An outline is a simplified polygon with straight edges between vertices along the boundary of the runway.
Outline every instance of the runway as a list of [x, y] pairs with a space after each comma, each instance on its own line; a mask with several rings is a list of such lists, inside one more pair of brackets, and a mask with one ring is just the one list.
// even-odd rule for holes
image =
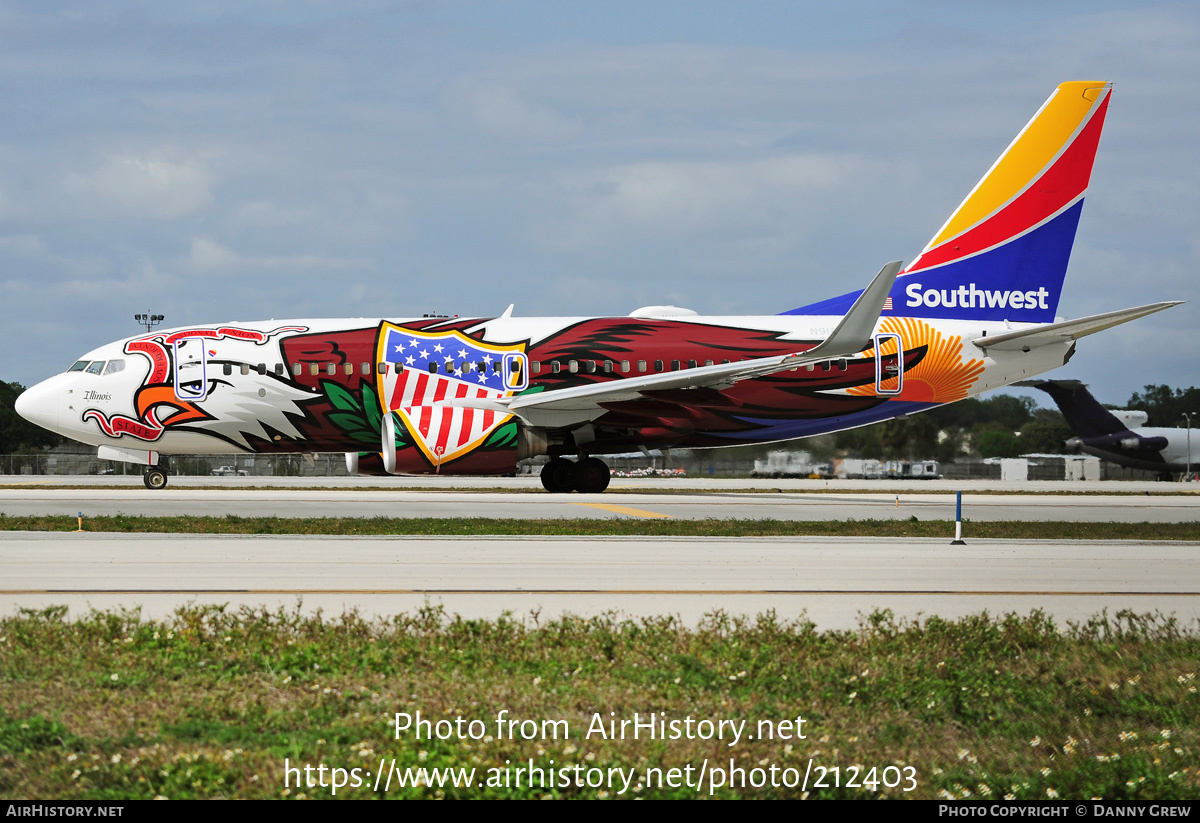
[[[632, 518], [822, 520], [917, 519], [952, 521], [956, 512], [954, 491], [932, 490], [921, 483], [900, 491], [806, 491], [785, 487], [740, 492], [722, 489], [621, 489], [617, 482], [612, 493], [554, 495], [514, 484], [511, 491], [353, 488], [334, 490], [301, 487], [274, 489], [235, 487], [195, 488], [173, 486], [154, 492], [138, 486], [99, 486], [80, 489], [0, 487], [0, 513], [11, 515], [101, 516], [117, 514], [155, 516], [323, 517], [564, 518]], [[1200, 520], [1200, 495], [1189, 493], [1056, 495], [966, 491], [963, 497], [963, 518], [979, 521], [1186, 522]]]
[[676, 615], [691, 625], [710, 612], [753, 615], [772, 610], [782, 619], [811, 619], [823, 628], [848, 629], [877, 607], [902, 616], [1047, 611], [1060, 620], [1083, 620], [1103, 609], [1171, 612], [1186, 622], [1200, 619], [1200, 545], [1193, 543], [970, 540], [965, 548], [948, 546], [954, 515], [954, 484], [964, 488], [963, 514], [969, 520], [1180, 522], [1200, 520], [1200, 495], [1180, 484], [930, 483], [729, 480], [693, 478], [646, 482], [614, 479], [613, 494], [549, 495], [527, 478], [402, 478], [400, 489], [379, 478], [287, 479], [274, 489], [255, 486], [276, 478], [175, 478], [167, 489], [152, 493], [131, 478], [63, 478], [88, 481], [84, 488], [62, 488], [53, 479], [29, 489], [0, 481], [0, 512], [11, 515], [195, 515], [256, 517], [709, 518], [820, 520], [921, 519], [947, 522], [947, 540], [846, 538], [294, 537], [0, 533], [0, 613], [66, 603], [76, 615], [90, 608], [141, 607], [145, 616], [162, 617], [188, 602], [315, 610], [337, 615], [348, 608], [379, 616], [436, 605], [468, 618], [494, 618], [504, 612], [538, 621], [566, 614]]
[[0, 565], [5, 569], [0, 612], [66, 603], [74, 614], [97, 608], [140, 606], [147, 617], [164, 617], [184, 603], [216, 603], [253, 607], [321, 609], [333, 616], [353, 607], [366, 615], [384, 615], [436, 605], [467, 618], [493, 618], [506, 611], [525, 620], [544, 622], [565, 613], [587, 616], [612, 612], [625, 616], [674, 615], [692, 625], [711, 612], [753, 615], [773, 610], [781, 620], [809, 619], [823, 629], [850, 629], [874, 609], [886, 608], [905, 618], [936, 614], [948, 619], [985, 610], [992, 614], [1043, 609], [1059, 621], [1082, 620], [1104, 609], [1171, 612], [1190, 625], [1200, 619], [1200, 544], [1141, 541], [973, 541], [964, 547], [922, 539], [816, 538], [282, 537], [0, 532]]

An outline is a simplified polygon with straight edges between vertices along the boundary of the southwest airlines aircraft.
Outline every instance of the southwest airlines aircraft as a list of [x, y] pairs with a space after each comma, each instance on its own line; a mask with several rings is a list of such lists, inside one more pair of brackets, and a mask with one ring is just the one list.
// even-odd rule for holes
[[1164, 302], [1073, 320], [1056, 319], [1059, 298], [1111, 91], [1110, 83], [1070, 81], [1057, 89], [911, 264], [890, 263], [862, 290], [771, 316], [704, 316], [672, 306], [644, 307], [625, 317], [521, 318], [508, 311], [495, 318], [344, 319], [195, 326], [140, 335], [90, 351], [70, 368], [22, 393], [15, 407], [27, 420], [99, 448], [99, 457], [144, 464], [146, 486], [164, 487], [163, 457], [174, 454], [346, 452], [349, 470], [364, 474], [508, 474], [520, 459], [548, 454], [541, 481], [550, 492], [601, 492], [609, 485], [608, 466], [596, 456], [645, 448], [724, 446], [785, 440], [836, 431], [926, 410], [1045, 372], [1069, 361], [1079, 338], [1177, 304]]

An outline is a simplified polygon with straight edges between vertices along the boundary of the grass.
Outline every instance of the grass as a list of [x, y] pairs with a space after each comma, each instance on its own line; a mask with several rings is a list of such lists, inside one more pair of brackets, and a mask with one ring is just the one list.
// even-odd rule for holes
[[[541, 536], [588, 535], [753, 537], [760, 536], [862, 536], [936, 538], [953, 537], [953, 523], [938, 519], [817, 521], [714, 519], [703, 520], [619, 518], [538, 519], [436, 518], [320, 518], [145, 516], [114, 515], [84, 518], [84, 529], [89, 532], [320, 535], [534, 535]], [[1015, 521], [1007, 522], [963, 522], [966, 538], [1118, 540], [1200, 540], [1200, 521], [1177, 523], [1069, 522]], [[78, 519], [67, 516], [0, 516], [0, 531], [43, 531], [76, 532]]]
[[[287, 608], [275, 612], [207, 606], [182, 608], [166, 621], [147, 621], [134, 611], [97, 612], [69, 622], [62, 606], [0, 619], [0, 797], [50, 799], [331, 797], [333, 788], [298, 786], [284, 769], [324, 765], [366, 785], [339, 787], [337, 798], [385, 795], [371, 786], [381, 761], [404, 768], [476, 768], [476, 787], [391, 785], [387, 797], [696, 797], [696, 787], [656, 785], [654, 768], [694, 776], [703, 763], [744, 769], [748, 782], [765, 776], [767, 786], [712, 786], [714, 797], [800, 797], [801, 787], [770, 786], [771, 769], [798, 782], [812, 761], [809, 797], [1200, 799], [1199, 635], [1171, 618], [1122, 612], [1060, 627], [1043, 613], [898, 622], [888, 611], [865, 616], [855, 632], [817, 631], [812, 623], [711, 614], [695, 629], [670, 618], [567, 617], [543, 623], [537, 614], [486, 621], [449, 616], [436, 607], [371, 622], [352, 612], [332, 619]], [[596, 719], [621, 721], [652, 712], [678, 720], [746, 721], [754, 740], [639, 739], [584, 736]], [[513, 786], [514, 773], [531, 762], [540, 769], [623, 770], [636, 776], [623, 793], [622, 784]], [[805, 739], [761, 739], [757, 722], [791, 720], [790, 737], [799, 715]], [[435, 722], [423, 739], [394, 727], [396, 713], [416, 715]], [[498, 732], [499, 712], [526, 725], [533, 739]], [[901, 786], [860, 785], [874, 777], [906, 775]], [[570, 736], [554, 738], [542, 721], [564, 721]], [[461, 717], [465, 740], [448, 730]], [[831, 770], [816, 787], [817, 767]]]

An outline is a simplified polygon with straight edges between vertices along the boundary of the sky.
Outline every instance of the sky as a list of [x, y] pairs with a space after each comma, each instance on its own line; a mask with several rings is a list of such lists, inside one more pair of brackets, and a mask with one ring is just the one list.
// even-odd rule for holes
[[1112, 80], [1115, 89], [1058, 312], [1070, 318], [1163, 300], [1188, 300], [1186, 305], [1082, 340], [1073, 361], [1052, 376], [1085, 380], [1103, 402], [1120, 403], [1147, 384], [1200, 385], [1195, 339], [1200, 317], [1200, 6], [1193, 3], [1036, 2], [569, 2], [59, 2], [0, 2], [0, 379], [30, 384], [63, 370], [92, 347], [137, 333], [136, 312], [164, 313], [167, 326], [306, 317], [407, 317], [432, 312], [493, 317], [514, 302], [516, 315], [623, 315], [642, 305], [675, 304], [706, 314], [774, 314], [862, 287], [890, 259], [912, 260], [1055, 87], [1066, 80]]

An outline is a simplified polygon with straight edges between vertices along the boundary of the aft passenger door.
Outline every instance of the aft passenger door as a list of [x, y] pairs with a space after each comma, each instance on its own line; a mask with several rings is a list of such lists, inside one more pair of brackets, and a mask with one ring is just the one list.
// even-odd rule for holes
[[[874, 336], [875, 352], [876, 394], [882, 396], [895, 396], [901, 394], [903, 383], [903, 344], [900, 335], [895, 333], [879, 333]], [[888, 347], [888, 353], [884, 353], [884, 346]]]

